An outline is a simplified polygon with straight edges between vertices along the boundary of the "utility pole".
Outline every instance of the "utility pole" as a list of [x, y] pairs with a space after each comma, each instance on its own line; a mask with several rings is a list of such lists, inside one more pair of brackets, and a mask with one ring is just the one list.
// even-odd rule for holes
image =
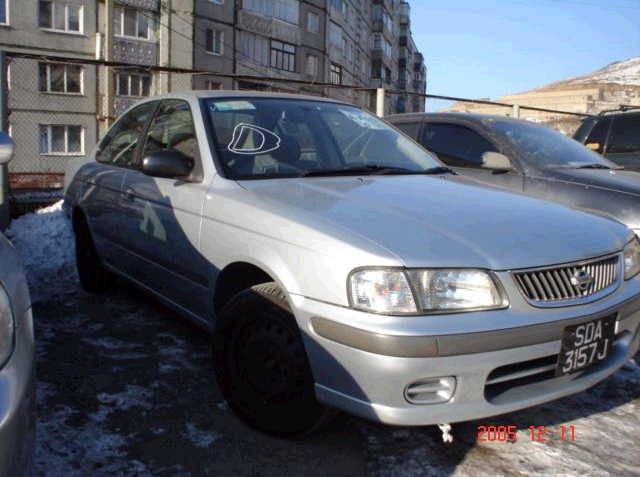
[[[12, 153], [8, 158], [0, 163], [0, 231], [4, 231], [8, 226], [10, 222], [9, 187], [8, 172], [8, 162]], [[7, 77], [7, 67], [6, 58], [4, 50], [0, 50], [0, 132], [8, 133], [8, 102], [7, 92], [8, 88]], [[9, 138], [6, 135], [2, 140], [7, 140], [8, 144], [1, 144], [0, 149], [10, 148], [13, 151], [13, 147]]]
[[[114, 33], [113, 29], [114, 21], [114, 0], [105, 0], [105, 23], [104, 60], [108, 62], [113, 61], [113, 53]], [[115, 84], [114, 70], [110, 67], [105, 65], [105, 77], [104, 82], [105, 86], [106, 130], [111, 126], [113, 117], [115, 113], [114, 102]]]
[[376, 113], [378, 117], [384, 117], [385, 113], [385, 89], [383, 88], [377, 88], [376, 93], [377, 93], [376, 106]]

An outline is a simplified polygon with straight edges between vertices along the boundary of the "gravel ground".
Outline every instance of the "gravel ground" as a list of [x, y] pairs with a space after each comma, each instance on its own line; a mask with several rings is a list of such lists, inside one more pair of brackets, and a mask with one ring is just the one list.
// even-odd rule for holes
[[[57, 207], [17, 220], [8, 234], [24, 257], [33, 294], [37, 345], [38, 411], [36, 466], [37, 475], [380, 475], [557, 475], [640, 475], [640, 355], [629, 361], [618, 373], [589, 391], [542, 406], [494, 418], [454, 426], [454, 443], [445, 445], [437, 428], [392, 428], [341, 415], [327, 428], [303, 440], [287, 441], [271, 438], [247, 428], [232, 415], [214, 383], [208, 339], [202, 332], [146, 296], [117, 287], [109, 293], [93, 296], [80, 292], [68, 249], [73, 246], [67, 223]], [[516, 443], [476, 442], [477, 425], [516, 425], [519, 429]], [[547, 426], [547, 442], [531, 442], [528, 426]], [[561, 426], [575, 425], [575, 441], [560, 439]]]

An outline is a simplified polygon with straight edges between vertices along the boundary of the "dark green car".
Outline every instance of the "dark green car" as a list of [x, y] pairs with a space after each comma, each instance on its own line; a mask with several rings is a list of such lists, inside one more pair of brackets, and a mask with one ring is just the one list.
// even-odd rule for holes
[[619, 112], [602, 114], [596, 117], [586, 118], [574, 135], [574, 139], [584, 144], [588, 148], [601, 154], [610, 160], [626, 169], [640, 171], [640, 106]]

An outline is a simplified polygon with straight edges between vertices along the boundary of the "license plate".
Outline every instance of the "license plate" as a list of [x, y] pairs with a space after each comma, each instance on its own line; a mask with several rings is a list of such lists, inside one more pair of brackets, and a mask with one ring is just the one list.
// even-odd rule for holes
[[616, 316], [610, 316], [578, 325], [570, 326], [564, 329], [561, 348], [556, 369], [556, 377], [577, 372], [606, 359], [610, 352], [613, 345]]

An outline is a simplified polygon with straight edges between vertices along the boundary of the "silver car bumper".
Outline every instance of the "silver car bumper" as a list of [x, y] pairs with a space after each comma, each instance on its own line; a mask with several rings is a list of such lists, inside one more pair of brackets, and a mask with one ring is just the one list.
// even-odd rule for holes
[[[505, 413], [532, 406], [585, 390], [613, 373], [638, 351], [640, 344], [640, 276], [625, 283], [612, 295], [591, 304], [551, 309], [536, 309], [514, 296], [508, 310], [450, 315], [414, 317], [392, 317], [369, 314], [296, 296], [290, 298], [303, 334], [316, 384], [316, 393], [319, 400], [348, 412], [377, 421], [398, 425], [423, 425], [466, 421]], [[605, 361], [572, 375], [555, 378], [554, 369], [564, 327], [611, 315], [616, 315], [616, 341], [612, 351]], [[455, 392], [449, 401], [436, 404], [414, 404], [406, 397], [411, 385], [442, 377], [455, 377]]]
[[35, 387], [33, 323], [30, 308], [22, 319], [15, 319], [18, 324], [16, 328], [14, 350], [9, 360], [0, 371], [0, 475], [15, 476], [29, 475], [32, 471], [35, 436]]

